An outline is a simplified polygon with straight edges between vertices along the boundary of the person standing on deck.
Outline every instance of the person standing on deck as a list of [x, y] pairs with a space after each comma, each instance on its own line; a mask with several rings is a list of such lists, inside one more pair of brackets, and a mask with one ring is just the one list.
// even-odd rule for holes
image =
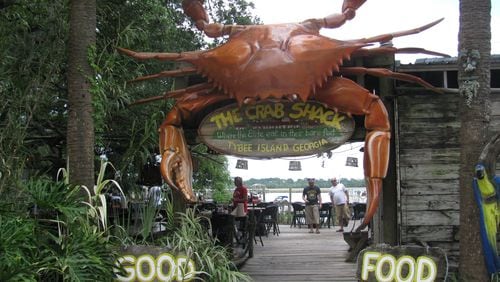
[[319, 210], [321, 207], [322, 202], [321, 195], [321, 191], [319, 187], [315, 185], [315, 178], [308, 178], [308, 186], [303, 189], [303, 199], [306, 205], [305, 209], [306, 223], [310, 229], [309, 233], [314, 233], [313, 229], [315, 228], [318, 235], [320, 233], [319, 228]]
[[244, 208], [244, 213], [246, 214], [248, 210], [248, 189], [243, 185], [243, 181], [241, 177], [235, 177], [234, 179], [234, 183], [236, 187], [233, 193], [233, 208], [235, 209], [237, 208], [239, 203], [242, 203]]
[[343, 184], [338, 182], [336, 178], [332, 178], [331, 181], [332, 185], [329, 192], [330, 197], [331, 201], [334, 206], [335, 210], [335, 214], [340, 228], [337, 232], [344, 232], [343, 228], [346, 222], [348, 222], [350, 217], [349, 212], [348, 203], [349, 205], [349, 196], [347, 190]]

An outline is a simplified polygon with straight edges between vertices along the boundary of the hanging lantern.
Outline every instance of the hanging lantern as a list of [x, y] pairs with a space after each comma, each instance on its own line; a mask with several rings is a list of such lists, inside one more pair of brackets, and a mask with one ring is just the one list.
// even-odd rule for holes
[[248, 162], [247, 160], [239, 159], [238, 161], [237, 159], [236, 167], [234, 168], [239, 169], [243, 169], [247, 170], [248, 168]]
[[301, 162], [299, 161], [290, 161], [289, 164], [289, 170], [292, 171], [301, 171]]
[[355, 157], [347, 157], [345, 166], [358, 167], [358, 159]]

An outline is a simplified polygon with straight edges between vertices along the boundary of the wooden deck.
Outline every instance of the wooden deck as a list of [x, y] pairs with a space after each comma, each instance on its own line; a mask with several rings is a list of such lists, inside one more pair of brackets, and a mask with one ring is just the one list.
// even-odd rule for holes
[[281, 234], [278, 236], [270, 234], [268, 237], [262, 237], [264, 245], [263, 247], [257, 237], [257, 243], [254, 247], [254, 257], [247, 260], [244, 265], [240, 268], [240, 271], [248, 274], [254, 281], [259, 282], [274, 281], [272, 282], [285, 281], [340, 281], [344, 282], [353, 281], [358, 281], [356, 278], [356, 263], [346, 263], [345, 259], [347, 256], [348, 244], [344, 241], [342, 233], [336, 232], [337, 226], [331, 228], [323, 227], [320, 234], [309, 234], [307, 228], [291, 228], [287, 225], [280, 225]]

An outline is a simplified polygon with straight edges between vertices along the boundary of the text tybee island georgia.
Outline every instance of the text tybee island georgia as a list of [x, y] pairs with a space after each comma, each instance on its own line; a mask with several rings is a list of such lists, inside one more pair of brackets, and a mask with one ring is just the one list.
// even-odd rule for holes
[[208, 146], [218, 151], [231, 155], [255, 157], [274, 157], [310, 155], [334, 149], [349, 139], [354, 130], [354, 120], [346, 115], [327, 108], [317, 102], [271, 102], [267, 101], [239, 107], [235, 104], [224, 107], [209, 114], [202, 122], [199, 129], [199, 135]]

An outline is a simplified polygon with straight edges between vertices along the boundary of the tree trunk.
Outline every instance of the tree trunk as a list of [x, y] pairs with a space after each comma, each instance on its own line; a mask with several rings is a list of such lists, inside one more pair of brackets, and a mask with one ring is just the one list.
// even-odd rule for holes
[[479, 210], [474, 201], [472, 182], [474, 175], [474, 168], [478, 161], [482, 149], [487, 141], [490, 112], [489, 102], [490, 86], [491, 18], [490, 14], [491, 6], [491, 0], [460, 0], [460, 14], [458, 75], [460, 92], [462, 96], [459, 107], [460, 111], [461, 125], [460, 133], [461, 147], [459, 179], [460, 187], [460, 248], [459, 269], [461, 281], [489, 281], [484, 261], [479, 231]]
[[92, 97], [90, 91], [91, 84], [88, 78], [93, 76], [94, 74], [88, 60], [88, 50], [96, 41], [96, 0], [72, 0], [70, 4], [70, 21], [68, 55], [68, 104], [69, 112], [68, 117], [67, 140], [68, 152], [70, 183], [77, 185], [84, 185], [93, 191], [94, 179], [94, 131]]

